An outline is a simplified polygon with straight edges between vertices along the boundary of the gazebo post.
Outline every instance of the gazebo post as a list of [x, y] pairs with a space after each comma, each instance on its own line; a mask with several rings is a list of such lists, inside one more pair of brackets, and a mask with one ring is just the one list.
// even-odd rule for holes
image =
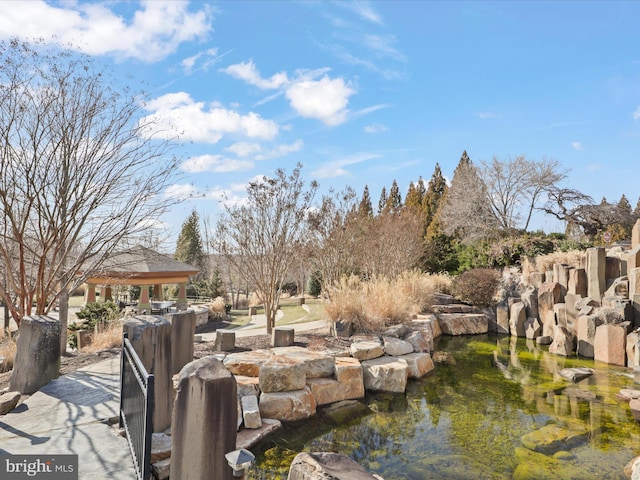
[[87, 286], [85, 293], [85, 304], [90, 303], [96, 302], [96, 285], [94, 284], [88, 283]]
[[187, 310], [188, 304], [187, 299], [186, 286], [186, 282], [182, 282], [177, 285], [179, 286], [178, 297], [176, 304], [177, 311], [182, 311]]
[[141, 290], [137, 308], [138, 314], [145, 310], [147, 311], [147, 314], [151, 314], [151, 305], [149, 295], [149, 285], [140, 285]]
[[153, 299], [158, 301], [162, 301], [163, 300], [162, 291], [162, 285], [158, 284], [154, 284], [153, 287]]
[[113, 300], [112, 293], [112, 288], [110, 285], [105, 285], [104, 301], [111, 301]]

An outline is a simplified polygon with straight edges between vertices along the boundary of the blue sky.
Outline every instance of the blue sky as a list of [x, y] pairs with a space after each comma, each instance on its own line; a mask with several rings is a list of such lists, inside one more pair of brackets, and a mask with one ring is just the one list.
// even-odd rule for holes
[[[640, 37], [637, 26], [640, 2], [523, 2], [352, 1], [94, 2], [73, 1], [48, 2], [36, 1], [3, 1], [0, 10], [0, 37], [41, 37], [80, 46], [85, 52], [112, 66], [117, 75], [131, 75], [146, 86], [151, 98], [147, 112], [162, 125], [180, 130], [183, 140], [176, 148], [182, 166], [167, 194], [188, 199], [164, 219], [169, 238], [174, 238], [192, 208], [215, 221], [221, 192], [240, 200], [248, 181], [281, 167], [290, 170], [300, 161], [305, 179], [319, 181], [322, 193], [350, 185], [360, 194], [367, 184], [375, 204], [382, 188], [397, 180], [404, 197], [408, 184], [421, 176], [428, 180], [437, 161], [449, 179], [464, 149], [475, 163], [522, 154], [532, 159], [553, 158], [570, 171], [566, 184], [594, 197], [617, 201], [624, 192], [634, 207], [640, 194], [636, 186], [637, 153], [640, 140]], [[537, 226], [549, 230], [563, 228], [556, 221], [540, 220]]]

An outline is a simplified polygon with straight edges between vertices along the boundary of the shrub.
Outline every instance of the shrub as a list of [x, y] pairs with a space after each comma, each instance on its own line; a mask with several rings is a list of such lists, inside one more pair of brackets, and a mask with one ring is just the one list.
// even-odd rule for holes
[[499, 285], [501, 276], [498, 271], [491, 269], [478, 268], [467, 271], [459, 275], [453, 282], [453, 292], [455, 296], [461, 300], [476, 306], [487, 306], [492, 304]]
[[16, 347], [16, 340], [9, 335], [5, 335], [5, 337], [0, 339], [0, 357], [5, 358], [0, 366], [0, 373], [9, 371], [13, 368], [13, 364], [17, 348]]
[[104, 327], [96, 332], [92, 335], [91, 342], [83, 351], [93, 353], [113, 348], [120, 347], [122, 344], [122, 324], [119, 319], [110, 322]]
[[308, 280], [307, 285], [307, 293], [312, 296], [316, 297], [320, 296], [321, 292], [321, 288], [320, 273], [316, 271], [312, 273]]
[[208, 316], [209, 320], [219, 320], [225, 318], [227, 313], [227, 305], [223, 297], [218, 297], [208, 304], [208, 312], [209, 310]]
[[434, 292], [446, 293], [450, 291], [451, 279], [447, 274], [431, 275], [413, 271], [404, 273], [392, 280], [382, 277], [375, 277], [365, 281], [355, 276], [343, 277], [338, 284], [330, 289], [329, 302], [324, 308], [330, 321], [344, 321], [352, 324], [355, 331], [365, 331], [378, 332], [388, 326], [408, 321], [414, 314], [429, 310]]
[[524, 278], [527, 279], [532, 272], [538, 272], [543, 273], [553, 269], [553, 264], [563, 264], [578, 268], [579, 268], [584, 261], [585, 255], [586, 255], [584, 251], [574, 250], [569, 251], [558, 251], [548, 254], [535, 257], [527, 258], [523, 263], [522, 269]]
[[118, 305], [111, 301], [93, 302], [88, 303], [75, 314], [82, 322], [73, 323], [68, 326], [68, 343], [73, 348], [77, 348], [77, 330], [99, 331], [109, 329], [111, 323], [118, 319], [120, 314]]

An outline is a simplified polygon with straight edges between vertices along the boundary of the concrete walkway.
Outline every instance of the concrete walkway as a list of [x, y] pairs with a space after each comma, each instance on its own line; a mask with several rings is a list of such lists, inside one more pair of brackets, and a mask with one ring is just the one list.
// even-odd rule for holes
[[134, 468], [127, 441], [107, 422], [118, 418], [119, 402], [119, 380], [120, 358], [115, 357], [62, 376], [46, 385], [11, 412], [0, 417], [0, 454], [78, 454], [79, 480], [135, 480]]
[[[117, 430], [108, 424], [117, 422], [119, 406], [119, 385], [120, 356], [83, 368], [52, 381], [30, 397], [11, 412], [0, 417], [0, 454], [78, 454], [79, 480], [130, 480], [136, 478], [127, 440], [117, 434]], [[250, 324], [235, 330], [237, 337], [266, 334], [266, 316], [256, 314]], [[296, 333], [329, 329], [326, 320], [285, 325], [294, 328]], [[215, 339], [215, 332], [201, 334], [204, 340], [210, 341]]]

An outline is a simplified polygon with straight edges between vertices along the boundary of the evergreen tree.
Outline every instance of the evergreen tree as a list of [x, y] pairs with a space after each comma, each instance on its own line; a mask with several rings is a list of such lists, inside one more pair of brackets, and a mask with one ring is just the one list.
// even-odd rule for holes
[[378, 214], [382, 214], [385, 209], [385, 207], [387, 203], [387, 196], [386, 187], [383, 186], [378, 204]]
[[369, 186], [365, 185], [362, 197], [360, 202], [358, 206], [358, 215], [364, 217], [368, 217], [373, 216], [373, 210], [368, 187]]
[[422, 195], [416, 187], [413, 182], [410, 182], [407, 194], [405, 198], [405, 207], [411, 212], [416, 215], [421, 216], [423, 197]]
[[174, 258], [178, 260], [200, 269], [199, 277], [206, 276], [206, 267], [205, 256], [199, 226], [199, 215], [194, 209], [189, 216], [184, 222], [179, 236], [177, 242]]
[[[434, 171], [430, 180], [429, 179], [427, 190], [423, 198], [423, 207], [425, 219], [425, 231], [433, 221], [443, 198], [448, 190], [448, 186], [438, 163], [436, 163]], [[469, 162], [468, 158], [465, 151], [462, 158], [466, 157]]]
[[402, 206], [402, 200], [398, 185], [396, 180], [394, 179], [385, 204], [383, 212], [386, 213], [395, 213], [399, 212]]

